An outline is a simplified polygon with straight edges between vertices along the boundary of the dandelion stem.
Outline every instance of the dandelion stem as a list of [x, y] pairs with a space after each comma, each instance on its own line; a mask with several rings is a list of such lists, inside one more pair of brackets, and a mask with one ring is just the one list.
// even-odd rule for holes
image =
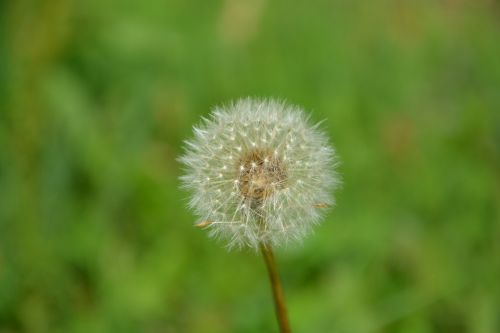
[[270, 279], [272, 290], [273, 296], [276, 315], [280, 329], [280, 333], [291, 333], [288, 317], [287, 310], [282, 287], [273, 252], [271, 246], [260, 242], [260, 248], [267, 267], [268, 273]]

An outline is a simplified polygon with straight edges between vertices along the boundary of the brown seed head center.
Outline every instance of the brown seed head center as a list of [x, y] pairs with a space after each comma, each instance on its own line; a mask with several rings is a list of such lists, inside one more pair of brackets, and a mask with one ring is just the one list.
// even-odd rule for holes
[[275, 191], [283, 188], [287, 178], [286, 170], [283, 163], [280, 158], [268, 149], [253, 149], [244, 154], [239, 160], [237, 165], [238, 169], [238, 184], [240, 193], [246, 198], [258, 203], [272, 195]]

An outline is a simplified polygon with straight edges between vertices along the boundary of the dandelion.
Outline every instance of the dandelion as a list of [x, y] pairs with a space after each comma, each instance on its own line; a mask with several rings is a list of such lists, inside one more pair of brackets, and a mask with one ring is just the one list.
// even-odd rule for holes
[[[336, 155], [326, 136], [319, 128], [319, 124], [311, 125], [308, 118], [300, 108], [274, 100], [246, 98], [224, 107], [216, 107], [211, 116], [194, 129], [194, 139], [186, 142], [186, 152], [180, 159], [185, 168], [185, 175], [181, 177], [183, 185], [191, 194], [190, 206], [199, 218], [197, 226], [208, 229], [211, 236], [224, 240], [229, 248], [244, 248], [261, 249], [272, 281], [276, 308], [279, 317], [285, 306], [276, 302], [282, 295], [275, 267], [272, 247], [302, 240], [320, 220], [325, 208], [334, 204], [331, 192], [339, 182], [335, 169]], [[286, 332], [287, 323], [280, 322], [281, 331]], [[286, 317], [286, 312], [281, 315]]]
[[249, 98], [240, 100], [226, 107], [216, 107], [209, 119], [205, 119], [200, 126], [194, 128], [194, 139], [186, 142], [187, 152], [179, 159], [185, 166], [185, 175], [181, 178], [185, 188], [191, 192], [190, 206], [200, 218], [197, 225], [208, 228], [212, 236], [226, 240], [229, 247], [249, 247], [258, 249], [260, 243], [278, 246], [293, 240], [301, 240], [319, 220], [324, 210], [320, 209], [332, 205], [331, 191], [339, 181], [334, 169], [336, 156], [325, 135], [319, 130], [318, 125], [311, 126], [305, 114], [298, 108], [273, 100], [258, 100]]

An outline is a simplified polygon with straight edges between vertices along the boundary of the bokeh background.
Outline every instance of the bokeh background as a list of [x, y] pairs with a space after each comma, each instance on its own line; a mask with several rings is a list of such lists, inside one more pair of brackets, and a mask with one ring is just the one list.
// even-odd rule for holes
[[185, 207], [187, 194], [178, 189], [180, 168], [176, 160], [192, 127], [211, 107], [244, 96], [275, 96], [304, 107], [328, 132], [340, 155], [344, 186], [336, 195], [338, 205], [304, 243], [277, 251], [294, 332], [500, 333], [500, 2], [488, 0], [365, 0], [306, 1], [272, 0], [88, 0], [0, 1], [0, 332], [167, 332], [277, 332], [265, 267], [259, 256], [249, 251], [229, 252], [193, 226], [194, 217]]

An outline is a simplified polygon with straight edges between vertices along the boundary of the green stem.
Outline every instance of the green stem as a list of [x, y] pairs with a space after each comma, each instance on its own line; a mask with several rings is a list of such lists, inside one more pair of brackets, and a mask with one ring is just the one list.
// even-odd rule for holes
[[273, 296], [276, 315], [281, 333], [291, 333], [286, 306], [284, 295], [276, 264], [271, 246], [261, 243], [260, 246], [261, 251], [266, 264], [267, 269], [271, 284]]

